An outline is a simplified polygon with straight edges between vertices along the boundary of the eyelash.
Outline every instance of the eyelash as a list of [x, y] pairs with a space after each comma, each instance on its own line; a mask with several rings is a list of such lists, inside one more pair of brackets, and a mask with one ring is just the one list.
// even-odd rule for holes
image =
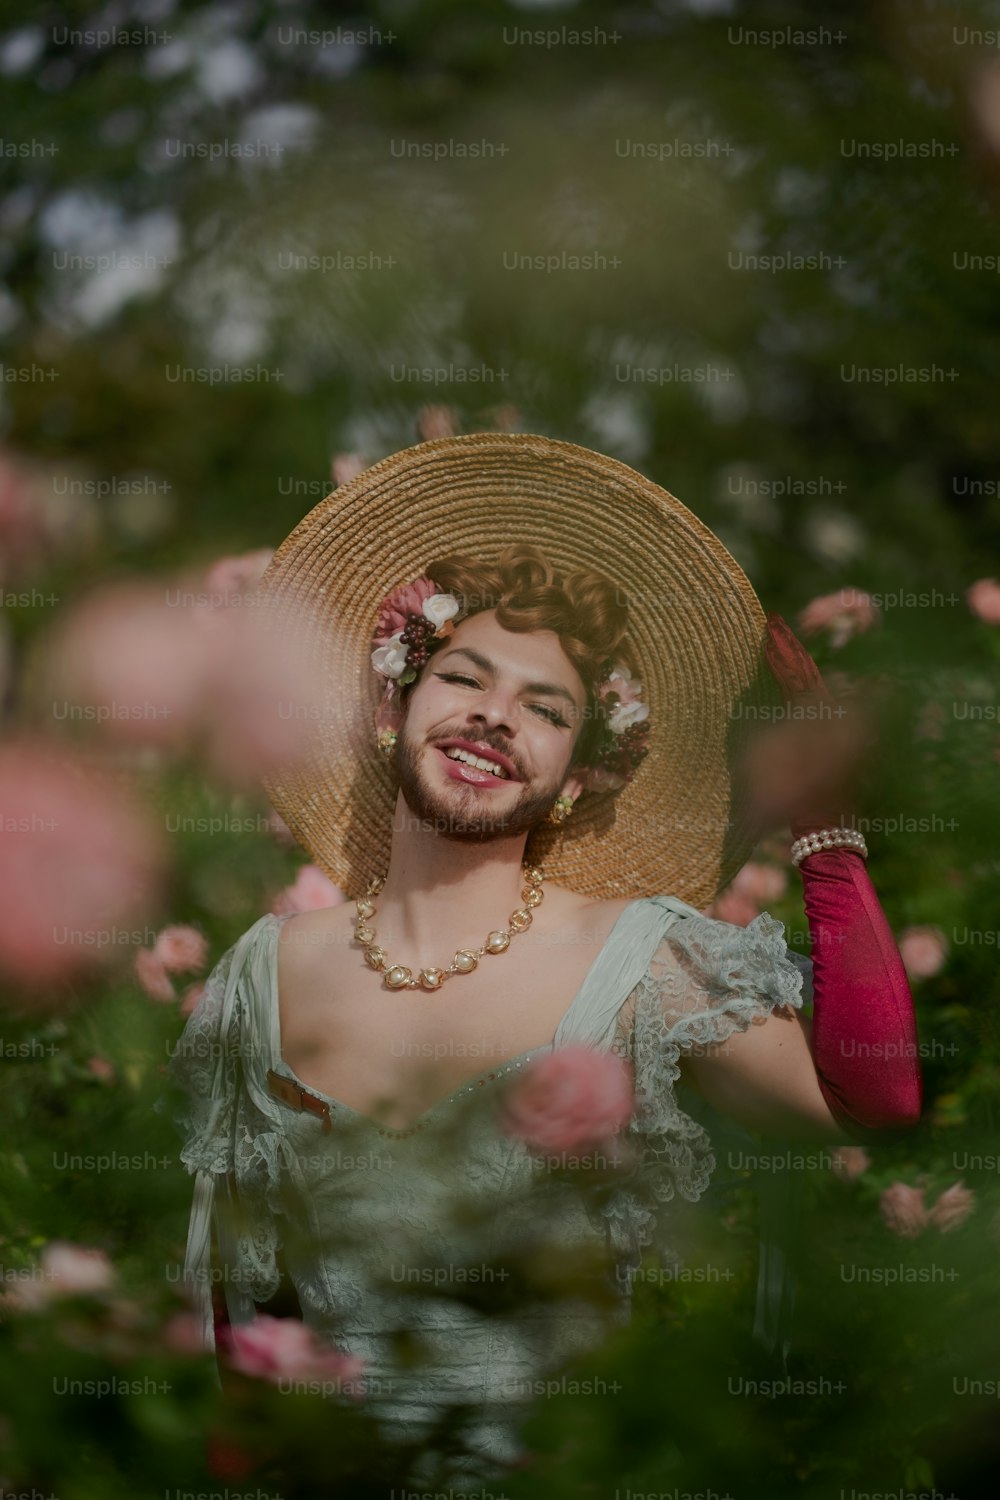
[[[545, 705], [534, 704], [529, 706], [540, 712], [541, 717], [551, 724], [563, 727], [568, 727], [568, 722], [555, 710]], [[459, 682], [479, 686], [476, 680], [464, 674], [438, 672], [434, 674], [441, 680], [448, 682]]]

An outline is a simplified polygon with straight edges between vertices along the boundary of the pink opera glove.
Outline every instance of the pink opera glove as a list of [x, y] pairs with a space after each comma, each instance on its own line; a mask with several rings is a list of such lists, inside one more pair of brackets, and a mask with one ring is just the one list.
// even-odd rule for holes
[[[848, 1134], [866, 1138], [868, 1132], [911, 1126], [919, 1122], [923, 1094], [913, 1000], [900, 953], [860, 853], [841, 847], [813, 853], [800, 862], [805, 909], [810, 930], [814, 988], [812, 1054], [821, 1090], [833, 1116]], [[769, 667], [790, 700], [833, 703], [814, 661], [779, 614], [768, 614], [765, 653]], [[790, 818], [793, 837], [840, 823], [842, 814], [821, 811], [835, 804], [835, 797], [818, 796], [811, 805], [799, 804]]]

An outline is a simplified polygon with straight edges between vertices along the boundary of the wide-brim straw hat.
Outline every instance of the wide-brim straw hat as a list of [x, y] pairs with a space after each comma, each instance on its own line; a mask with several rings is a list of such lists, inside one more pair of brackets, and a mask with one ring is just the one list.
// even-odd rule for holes
[[674, 496], [621, 462], [580, 446], [538, 435], [489, 432], [432, 440], [394, 453], [340, 487], [310, 510], [278, 549], [259, 584], [262, 602], [274, 611], [280, 629], [289, 628], [310, 669], [329, 687], [316, 709], [303, 756], [264, 783], [273, 806], [311, 858], [351, 897], [387, 868], [397, 790], [392, 764], [376, 749], [374, 717], [386, 684], [370, 664], [378, 606], [394, 587], [418, 577], [433, 558], [460, 553], [491, 560], [511, 541], [536, 544], [559, 570], [595, 569], [630, 598], [629, 629], [651, 725], [649, 752], [631, 783], [615, 794], [583, 792], [565, 825], [540, 824], [529, 836], [527, 856], [542, 865], [548, 879], [595, 898], [671, 894], [704, 909], [744, 863], [761, 835], [742, 780], [743, 750], [764, 705], [775, 701], [775, 685], [763, 662], [765, 614], [744, 572], [713, 532]]

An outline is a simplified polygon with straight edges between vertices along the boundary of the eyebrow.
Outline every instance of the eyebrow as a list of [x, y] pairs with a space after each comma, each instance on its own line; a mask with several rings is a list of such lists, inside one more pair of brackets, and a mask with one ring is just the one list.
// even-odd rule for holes
[[[561, 685], [544, 681], [530, 681], [522, 686], [524, 691], [563, 698], [576, 710], [579, 706], [572, 694]], [[483, 671], [495, 676], [497, 670], [494, 663], [477, 651], [466, 647], [453, 647], [436, 658], [440, 662], [452, 656], [459, 655], [466, 656]]]

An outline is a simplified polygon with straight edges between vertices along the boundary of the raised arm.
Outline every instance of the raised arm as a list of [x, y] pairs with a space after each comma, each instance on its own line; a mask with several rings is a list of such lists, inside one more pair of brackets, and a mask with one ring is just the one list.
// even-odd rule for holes
[[[898, 949], [861, 854], [843, 847], [808, 853], [799, 865], [811, 942], [814, 995], [812, 1024], [790, 1011], [777, 1012], [764, 1023], [730, 1039], [721, 1047], [684, 1060], [683, 1073], [711, 1103], [750, 1128], [836, 1140], [866, 1140], [879, 1131], [911, 1127], [921, 1118], [922, 1088], [913, 1000]], [[814, 663], [780, 616], [769, 616], [767, 654], [772, 670], [790, 697], [830, 701]], [[796, 808], [789, 819], [796, 838], [829, 826], [833, 820]]]

